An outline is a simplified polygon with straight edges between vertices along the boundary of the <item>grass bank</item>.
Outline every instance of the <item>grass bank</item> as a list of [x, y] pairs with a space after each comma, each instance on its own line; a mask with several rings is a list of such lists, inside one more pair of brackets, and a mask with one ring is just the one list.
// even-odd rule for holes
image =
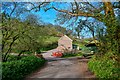
[[117, 80], [119, 78], [120, 80], [120, 67], [118, 66], [118, 62], [114, 59], [110, 58], [114, 55], [107, 54], [101, 57], [99, 56], [96, 56], [92, 57], [92, 58], [88, 63], [89, 68], [93, 73], [94, 71], [94, 73], [98, 78], [107, 79], [112, 79]]

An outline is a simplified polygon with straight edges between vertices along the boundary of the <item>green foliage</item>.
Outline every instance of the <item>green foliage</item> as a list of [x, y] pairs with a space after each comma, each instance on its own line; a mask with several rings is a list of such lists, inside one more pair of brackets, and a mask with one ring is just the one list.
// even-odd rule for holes
[[2, 65], [2, 79], [5, 80], [22, 80], [25, 76], [26, 75], [32, 72], [38, 68], [42, 66], [43, 66], [43, 65], [45, 62], [45, 60], [40, 58], [38, 58], [34, 56], [29, 56], [27, 57], [20, 59], [22, 60], [8, 62], [4, 62]]
[[112, 15], [107, 15], [107, 16], [100, 19], [104, 19], [101, 21], [103, 21], [106, 27], [106, 32], [105, 36], [98, 37], [100, 38], [99, 39], [101, 43], [100, 48], [102, 52], [103, 50], [106, 54], [108, 50], [112, 50], [115, 54], [119, 54], [120, 52], [120, 29], [119, 20], [117, 20], [117, 18]]
[[81, 50], [86, 51], [84, 50], [89, 49], [84, 45], [86, 44], [86, 40], [85, 39], [82, 41], [78, 39], [74, 39], [73, 41], [73, 45], [74, 44], [79, 46]]
[[2, 62], [0, 62], [0, 80], [2, 79]]
[[19, 56], [9, 55], [7, 62], [8, 61], [14, 61], [19, 60], [27, 56]]
[[95, 56], [89, 61], [88, 65], [90, 70], [95, 73], [95, 74], [98, 78], [102, 78], [106, 79], [111, 78], [120, 78], [120, 75], [119, 77], [120, 71], [119, 73], [120, 68], [117, 66], [118, 64], [114, 59], [113, 61], [110, 57], [109, 59], [107, 54], [106, 56], [102, 57], [95, 57]]
[[[13, 53], [19, 53], [20, 55], [24, 53], [30, 52], [31, 53], [38, 52], [36, 53], [41, 53], [41, 51], [42, 49], [47, 50], [52, 49], [57, 47], [55, 41], [56, 42], [58, 38], [57, 38], [53, 36], [57, 36], [58, 34], [57, 29], [53, 26], [55, 25], [48, 26], [50, 25], [41, 25], [35, 24], [37, 25], [33, 24], [35, 25], [28, 24], [29, 20], [27, 23], [27, 21], [21, 22], [20, 20], [16, 19], [11, 19], [13, 18], [7, 19], [8, 18], [4, 19], [3, 18], [2, 27], [3, 25], [2, 30], [2, 35], [3, 33], [2, 42], [3, 57], [3, 61], [7, 61], [8, 55], [9, 54], [12, 52]], [[34, 21], [33, 19], [32, 21]], [[54, 44], [55, 43], [55, 46]]]
[[82, 53], [73, 53], [75, 54], [71, 53], [65, 53], [67, 54], [63, 54], [62, 58], [63, 56], [63, 58], [72, 57], [78, 56], [79, 57], [83, 55]]
[[57, 40], [58, 42], [59, 37], [50, 36], [46, 36], [46, 39], [45, 37], [44, 42], [40, 50], [43, 51], [45, 51], [53, 49], [57, 47], [58, 45]]
[[91, 61], [90, 59], [89, 66], [90, 70], [94, 72], [97, 76], [97, 77], [102, 78], [116, 78], [114, 79], [119, 78], [120, 80], [120, 66], [117, 65], [120, 65], [119, 61], [120, 55], [119, 56], [120, 50], [120, 30], [119, 19], [118, 21], [116, 16], [115, 18], [115, 16], [111, 14], [107, 14], [106, 16], [103, 16], [103, 18], [100, 18], [102, 22], [103, 22], [106, 27], [105, 35], [100, 34], [104, 32], [103, 30], [102, 30], [98, 32], [99, 36], [97, 36], [100, 42], [98, 49], [99, 47], [99, 54], [95, 54], [98, 56], [93, 57]]
[[58, 42], [55, 42], [51, 44], [46, 45], [44, 48], [41, 49], [44, 51], [50, 50], [56, 48], [58, 46], [57, 43]]

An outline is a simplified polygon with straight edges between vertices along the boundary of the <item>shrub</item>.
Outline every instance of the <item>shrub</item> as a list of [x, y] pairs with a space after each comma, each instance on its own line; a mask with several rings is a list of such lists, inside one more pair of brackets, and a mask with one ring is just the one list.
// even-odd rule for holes
[[4, 62], [2, 65], [2, 72], [3, 70], [2, 75], [2, 79], [5, 80], [22, 80], [25, 76], [26, 75], [33, 71], [39, 67], [43, 66], [43, 65], [45, 62], [45, 60], [40, 58], [38, 58], [34, 56], [30, 56], [28, 57], [22, 58], [21, 60], [8, 62]]
[[84, 55], [80, 52], [81, 53], [64, 53], [62, 57], [73, 57], [77, 56], [81, 56]]
[[116, 61], [111, 59], [107, 56], [106, 58], [106, 56], [101, 58], [100, 59], [94, 56], [88, 63], [89, 69], [93, 72], [94, 72], [97, 77], [100, 78], [108, 79], [109, 78], [119, 78], [119, 71], [120, 67], [119, 69], [116, 65], [117, 65], [117, 62]]
[[9, 55], [8, 59], [6, 60], [9, 61], [14, 61], [19, 60], [27, 56], [19, 56], [13, 55]]

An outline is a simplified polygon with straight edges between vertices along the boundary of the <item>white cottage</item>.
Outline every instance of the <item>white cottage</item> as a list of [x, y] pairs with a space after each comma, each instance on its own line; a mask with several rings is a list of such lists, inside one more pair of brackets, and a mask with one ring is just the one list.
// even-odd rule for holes
[[72, 45], [72, 41], [74, 40], [71, 39], [66, 35], [62, 36], [58, 41], [58, 45], [57, 49], [60, 50], [66, 50], [64, 49], [71, 51], [73, 49]]

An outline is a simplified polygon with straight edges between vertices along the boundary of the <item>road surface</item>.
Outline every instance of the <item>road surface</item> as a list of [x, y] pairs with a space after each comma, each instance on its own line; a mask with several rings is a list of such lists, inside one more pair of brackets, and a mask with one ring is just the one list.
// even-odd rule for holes
[[88, 70], [88, 68], [87, 63], [89, 59], [84, 59], [76, 57], [68, 58], [56, 58], [52, 57], [50, 53], [56, 51], [55, 49], [50, 51], [49, 51], [43, 55], [48, 61], [44, 67], [39, 69], [33, 73], [27, 76], [26, 79], [26, 80], [30, 80], [47, 78], [95, 78], [95, 75]]

